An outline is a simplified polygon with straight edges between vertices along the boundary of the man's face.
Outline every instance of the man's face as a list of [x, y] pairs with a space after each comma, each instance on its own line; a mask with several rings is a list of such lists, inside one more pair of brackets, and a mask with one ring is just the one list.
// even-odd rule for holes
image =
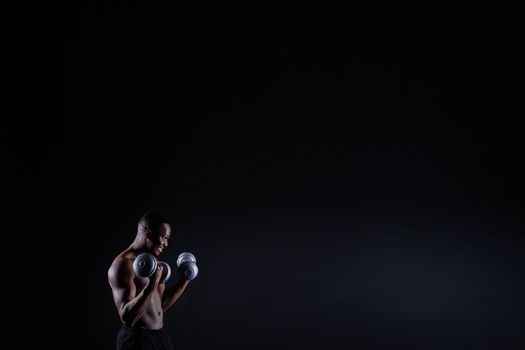
[[169, 224], [163, 223], [154, 231], [150, 232], [149, 241], [147, 245], [149, 251], [156, 256], [158, 256], [166, 249], [168, 245], [168, 241], [171, 236], [171, 229]]

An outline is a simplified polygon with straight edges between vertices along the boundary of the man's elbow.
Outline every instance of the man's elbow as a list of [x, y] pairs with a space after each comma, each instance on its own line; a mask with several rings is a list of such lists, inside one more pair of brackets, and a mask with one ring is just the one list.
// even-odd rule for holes
[[120, 319], [123, 325], [130, 327], [136, 322], [136, 317], [130, 312], [124, 308], [120, 313]]

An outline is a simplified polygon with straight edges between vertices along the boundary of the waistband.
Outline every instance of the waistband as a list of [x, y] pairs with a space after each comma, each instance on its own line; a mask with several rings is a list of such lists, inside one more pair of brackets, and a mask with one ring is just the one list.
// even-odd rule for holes
[[165, 333], [165, 331], [164, 327], [159, 329], [148, 329], [136, 327], [131, 327], [124, 325], [122, 325], [121, 329], [128, 331], [137, 333], [150, 334], [158, 334]]

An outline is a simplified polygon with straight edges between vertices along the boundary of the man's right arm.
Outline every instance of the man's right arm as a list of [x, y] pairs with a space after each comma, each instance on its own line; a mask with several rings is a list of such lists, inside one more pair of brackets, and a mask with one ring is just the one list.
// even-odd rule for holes
[[154, 291], [157, 287], [162, 273], [161, 269], [157, 270], [157, 273], [149, 279], [148, 283], [141, 292], [137, 295], [134, 280], [134, 273], [131, 261], [124, 259], [118, 259], [112, 265], [108, 271], [108, 279], [112, 290], [114, 301], [119, 313], [120, 318], [124, 325], [131, 326], [137, 322], [144, 314], [149, 304]]

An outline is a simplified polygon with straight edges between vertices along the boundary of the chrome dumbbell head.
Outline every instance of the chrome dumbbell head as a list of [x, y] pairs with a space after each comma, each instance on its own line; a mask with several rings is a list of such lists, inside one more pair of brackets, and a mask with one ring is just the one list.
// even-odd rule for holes
[[183, 264], [182, 272], [183, 278], [190, 281], [196, 278], [198, 274], [198, 268], [196, 264], [194, 263], [190, 263], [186, 264]]
[[138, 255], [133, 263], [133, 267], [134, 271], [137, 276], [145, 278], [149, 277], [156, 271], [157, 267], [157, 260], [152, 254], [144, 252]]
[[164, 283], [170, 278], [171, 274], [171, 270], [170, 265], [163, 261], [159, 261], [158, 264], [162, 266], [163, 266], [164, 270], [165, 270], [165, 274], [163, 278], [162, 278], [160, 282], [163, 283]]
[[196, 263], [196, 259], [194, 255], [192, 253], [186, 252], [184, 252], [180, 254], [177, 260], [177, 264], [178, 268], [183, 262], [191, 262]]

